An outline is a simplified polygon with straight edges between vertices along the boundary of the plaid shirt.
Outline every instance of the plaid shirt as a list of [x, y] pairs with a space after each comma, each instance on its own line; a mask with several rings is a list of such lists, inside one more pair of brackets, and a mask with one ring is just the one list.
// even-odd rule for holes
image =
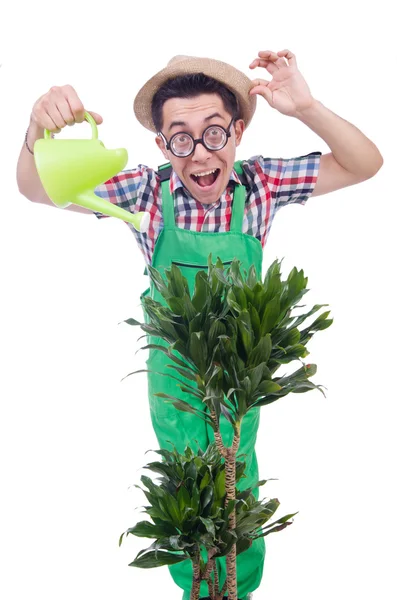
[[[249, 190], [246, 198], [242, 232], [259, 238], [263, 248], [267, 241], [275, 214], [281, 207], [294, 203], [304, 205], [314, 190], [318, 175], [321, 152], [314, 152], [304, 156], [288, 159], [255, 156], [241, 163], [248, 182]], [[148, 232], [142, 234], [135, 230], [132, 224], [126, 223], [133, 233], [142, 252], [146, 263], [151, 264], [155, 244], [163, 227], [161, 188], [160, 180], [155, 170], [139, 164], [137, 168], [123, 171], [95, 188], [95, 194], [133, 213], [147, 210], [150, 214], [151, 220]], [[176, 225], [181, 228], [202, 232], [222, 232], [229, 231], [231, 222], [233, 190], [235, 183], [241, 183], [234, 169], [233, 169], [226, 189], [218, 201], [208, 205], [200, 203], [191, 196], [175, 172], [171, 171], [170, 190], [174, 199]], [[107, 215], [93, 211], [97, 218], [107, 218]]]

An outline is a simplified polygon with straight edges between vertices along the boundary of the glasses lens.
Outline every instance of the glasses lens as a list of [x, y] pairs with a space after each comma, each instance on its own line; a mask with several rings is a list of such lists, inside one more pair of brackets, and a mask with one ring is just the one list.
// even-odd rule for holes
[[170, 144], [172, 151], [178, 156], [186, 156], [190, 154], [192, 150], [193, 146], [193, 140], [188, 134], [183, 133], [177, 134], [171, 139]]
[[204, 141], [206, 145], [209, 149], [216, 150], [222, 148], [225, 144], [227, 139], [227, 135], [225, 131], [221, 127], [215, 126], [216, 127], [211, 127], [206, 130], [204, 134]]

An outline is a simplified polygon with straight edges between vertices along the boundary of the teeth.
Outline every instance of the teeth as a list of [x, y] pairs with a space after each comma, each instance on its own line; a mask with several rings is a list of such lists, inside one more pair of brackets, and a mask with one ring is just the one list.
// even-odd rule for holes
[[196, 176], [196, 177], [208, 175], [213, 173], [216, 172], [217, 169], [215, 169], [205, 172], [199, 173], [195, 173], [194, 176]]

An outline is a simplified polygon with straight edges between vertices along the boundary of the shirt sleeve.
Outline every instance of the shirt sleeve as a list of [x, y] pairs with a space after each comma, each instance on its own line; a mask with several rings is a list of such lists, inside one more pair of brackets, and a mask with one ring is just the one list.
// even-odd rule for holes
[[[94, 190], [95, 195], [120, 207], [132, 213], [136, 212], [135, 205], [137, 201], [139, 188], [142, 182], [143, 173], [141, 164], [138, 168], [123, 171], [113, 177], [107, 181], [97, 186]], [[92, 211], [98, 219], [109, 217], [100, 212]]]
[[304, 205], [313, 192], [317, 181], [320, 166], [321, 152], [314, 152], [303, 156], [288, 159], [276, 158], [278, 159], [258, 157], [260, 165], [266, 178], [268, 187], [275, 202], [275, 210], [287, 205], [295, 203]]

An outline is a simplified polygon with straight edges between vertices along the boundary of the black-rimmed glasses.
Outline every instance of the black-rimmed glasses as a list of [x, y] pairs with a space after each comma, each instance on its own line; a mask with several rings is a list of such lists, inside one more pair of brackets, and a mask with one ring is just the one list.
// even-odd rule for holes
[[201, 143], [208, 151], [219, 151], [226, 145], [229, 137], [231, 136], [230, 129], [235, 118], [233, 117], [227, 129], [224, 128], [218, 125], [212, 125], [206, 128], [203, 133], [201, 138], [195, 139], [187, 132], [179, 132], [173, 135], [168, 142], [163, 133], [162, 132], [158, 132], [166, 144], [166, 148], [172, 152], [176, 157], [186, 157], [192, 154], [195, 150], [197, 144]]

